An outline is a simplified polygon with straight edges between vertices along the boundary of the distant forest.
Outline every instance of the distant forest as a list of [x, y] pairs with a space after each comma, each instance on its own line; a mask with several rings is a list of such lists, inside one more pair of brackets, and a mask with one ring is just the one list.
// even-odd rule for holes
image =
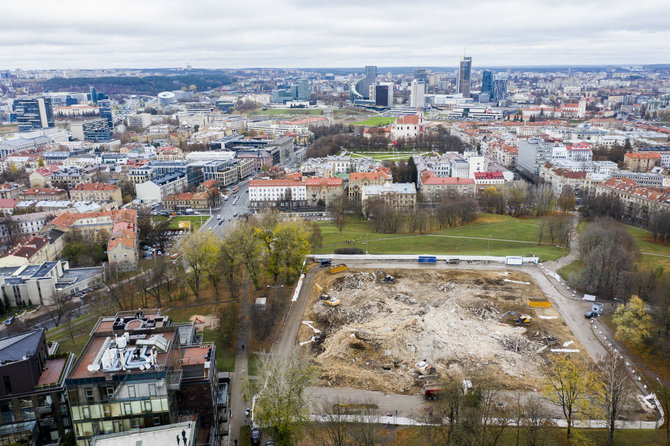
[[53, 78], [45, 81], [43, 85], [45, 90], [54, 91], [87, 91], [90, 86], [95, 87], [97, 91], [107, 94], [142, 94], [155, 95], [163, 91], [179, 90], [183, 87], [188, 89], [190, 85], [195, 85], [199, 92], [232, 83], [236, 80], [230, 76], [219, 74], [192, 74], [190, 75], [162, 76], [130, 77], [118, 77], [114, 76], [91, 78]]

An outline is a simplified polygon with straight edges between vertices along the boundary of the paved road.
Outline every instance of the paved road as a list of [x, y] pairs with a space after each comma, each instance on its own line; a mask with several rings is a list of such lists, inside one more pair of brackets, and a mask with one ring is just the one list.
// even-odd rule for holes
[[[213, 212], [213, 218], [208, 221], [202, 228], [202, 230], [210, 230], [218, 237], [223, 238], [228, 231], [233, 227], [237, 217], [248, 212], [248, 179], [236, 185], [240, 188], [237, 194], [231, 195], [227, 201], [225, 201], [221, 207]], [[233, 204], [236, 198], [238, 200], [236, 204]]]
[[248, 377], [248, 351], [250, 323], [249, 312], [248, 296], [249, 286], [248, 279], [245, 283], [245, 291], [240, 299], [240, 316], [236, 355], [235, 370], [232, 377], [230, 400], [231, 404], [230, 409], [232, 414], [230, 422], [230, 434], [227, 438], [228, 444], [235, 445], [235, 440], [239, 440], [240, 426], [248, 424], [244, 413], [246, 408], [250, 406], [244, 399], [242, 395], [242, 386], [244, 382]]

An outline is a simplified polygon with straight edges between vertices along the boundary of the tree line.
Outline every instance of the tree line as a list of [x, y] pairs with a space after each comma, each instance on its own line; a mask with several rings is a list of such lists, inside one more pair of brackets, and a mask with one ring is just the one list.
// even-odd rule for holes
[[310, 127], [314, 134], [316, 139], [308, 148], [306, 152], [306, 158], [324, 157], [334, 155], [344, 149], [355, 151], [385, 151], [392, 147], [397, 150], [411, 150], [434, 151], [440, 153], [451, 151], [462, 153], [472, 147], [465, 143], [459, 138], [449, 134], [448, 130], [441, 126], [429, 131], [424, 134], [414, 138], [400, 138], [394, 141], [387, 138], [381, 128], [377, 132], [373, 127], [369, 138], [360, 133], [356, 132], [356, 128], [352, 126], [346, 128], [340, 124], [328, 127]]
[[[369, 446], [384, 444], [392, 438], [400, 443], [393, 444], [453, 446], [493, 446], [507, 444], [538, 446], [549, 444], [557, 434], [555, 419], [562, 418], [566, 421], [565, 440], [569, 445], [595, 444], [593, 430], [574, 429], [578, 420], [598, 419], [606, 422], [606, 440], [599, 444], [615, 445], [617, 421], [627, 418], [625, 412], [635, 401], [636, 386], [628, 373], [624, 359], [614, 348], [609, 348], [595, 364], [566, 354], [550, 354], [542, 359], [543, 385], [536, 391], [511, 390], [487, 376], [466, 376], [453, 372], [446, 372], [439, 380], [439, 397], [424, 408], [417, 408], [412, 417], [418, 421], [415, 427], [406, 431], [401, 441], [390, 427], [396, 413], [381, 413], [376, 404], [351, 398], [336, 398], [318, 402], [308, 390], [320, 372], [304, 353], [294, 350], [288, 355], [264, 356], [258, 377], [245, 385], [245, 398], [257, 397], [253, 420], [281, 446], [309, 443], [318, 446]], [[666, 414], [670, 405], [670, 388], [657, 384], [653, 388]], [[319, 422], [310, 422], [310, 413], [319, 415]], [[670, 440], [670, 430], [666, 429], [666, 434]]]

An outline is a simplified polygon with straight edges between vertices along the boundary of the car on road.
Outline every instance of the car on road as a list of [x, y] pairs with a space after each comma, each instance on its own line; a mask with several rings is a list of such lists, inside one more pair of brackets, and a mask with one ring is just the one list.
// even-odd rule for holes
[[8, 326], [12, 324], [14, 320], [14, 318], [16, 317], [12, 316], [10, 317], [5, 321], [5, 325]]
[[223, 219], [222, 218], [222, 216], [221, 215], [217, 215], [216, 219], [219, 220]]
[[253, 428], [251, 431], [251, 444], [255, 446], [260, 446], [261, 438], [261, 431], [257, 428]]

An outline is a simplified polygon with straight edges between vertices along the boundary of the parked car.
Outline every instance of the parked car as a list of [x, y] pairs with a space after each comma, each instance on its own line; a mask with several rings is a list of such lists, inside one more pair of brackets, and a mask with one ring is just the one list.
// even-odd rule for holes
[[591, 310], [585, 313], [585, 318], [589, 319], [594, 318], [596, 318], [600, 315], [595, 311]]
[[10, 317], [5, 321], [5, 325], [8, 326], [12, 324], [14, 320], [14, 318], [16, 317], [12, 316]]
[[257, 428], [253, 428], [251, 431], [251, 444], [254, 446], [260, 446], [261, 438], [261, 431]]

